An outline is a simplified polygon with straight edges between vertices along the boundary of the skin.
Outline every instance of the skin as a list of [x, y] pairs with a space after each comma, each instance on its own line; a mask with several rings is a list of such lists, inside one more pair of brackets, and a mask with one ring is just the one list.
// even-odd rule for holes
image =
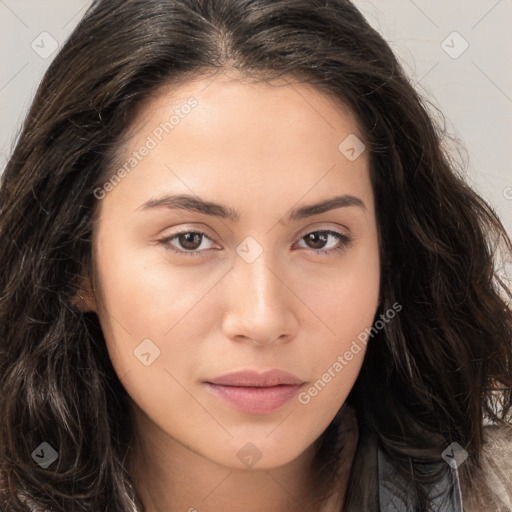
[[[250, 84], [222, 73], [213, 79], [202, 79], [163, 89], [142, 108], [121, 161], [143, 145], [156, 127], [192, 96], [199, 102], [98, 204], [99, 216], [92, 243], [97, 283], [85, 283], [90, 293], [82, 308], [97, 312], [115, 370], [132, 400], [137, 441], [130, 452], [127, 466], [147, 511], [296, 511], [311, 510], [315, 494], [311, 466], [316, 442], [343, 404], [361, 369], [365, 347], [305, 405], [295, 398], [270, 414], [252, 414], [239, 411], [207, 391], [204, 381], [236, 370], [281, 368], [303, 379], [308, 390], [350, 347], [360, 333], [371, 326], [378, 306], [380, 271], [377, 227], [367, 151], [351, 162], [337, 147], [351, 133], [363, 138], [353, 116], [311, 85], [283, 82]], [[239, 222], [190, 211], [166, 208], [140, 209], [149, 199], [172, 193], [185, 193], [225, 205], [240, 212]], [[295, 221], [285, 221], [290, 209], [347, 193], [363, 200], [365, 207], [346, 206]], [[348, 438], [337, 490], [321, 510], [334, 510], [342, 501], [356, 439]], [[206, 238], [175, 238], [166, 245], [181, 251], [200, 250], [202, 254], [192, 256], [175, 254], [159, 241], [181, 230], [205, 232]], [[146, 367], [133, 353], [145, 338], [159, 348], [161, 355]], [[252, 237], [262, 253], [250, 264], [236, 252], [246, 237]], [[328, 229], [353, 237], [341, 252], [328, 251], [344, 243], [333, 236], [318, 240], [305, 235]], [[250, 441], [261, 457], [251, 468], [236, 456], [240, 449]]]

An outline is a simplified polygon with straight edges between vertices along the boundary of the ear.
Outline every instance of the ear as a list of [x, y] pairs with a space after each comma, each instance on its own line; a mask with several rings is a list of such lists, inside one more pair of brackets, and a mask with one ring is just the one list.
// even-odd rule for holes
[[73, 305], [78, 308], [82, 312], [87, 312], [91, 311], [96, 312], [96, 302], [93, 295], [91, 286], [89, 278], [82, 278], [81, 283], [77, 292], [73, 300]]

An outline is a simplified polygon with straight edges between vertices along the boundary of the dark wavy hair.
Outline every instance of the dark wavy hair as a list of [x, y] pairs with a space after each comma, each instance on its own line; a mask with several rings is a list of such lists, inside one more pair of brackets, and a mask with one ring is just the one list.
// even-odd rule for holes
[[[360, 433], [343, 511], [378, 511], [375, 446], [379, 446], [408, 484], [421, 512], [430, 510], [427, 490], [433, 477], [420, 470], [423, 464], [441, 461], [441, 452], [455, 440], [470, 454], [460, 470], [465, 477], [479, 467], [485, 417], [498, 424], [510, 425], [512, 378], [512, 292], [497, 264], [498, 249], [508, 258], [512, 253], [512, 242], [492, 208], [464, 182], [463, 167], [448, 153], [446, 128], [428, 112], [431, 105], [415, 90], [386, 42], [348, 0], [95, 0], [51, 64], [38, 89], [0, 182], [0, 435], [0, 509], [10, 511], [29, 510], [127, 512], [141, 505], [123, 462], [133, 438], [129, 398], [111, 364], [96, 313], [81, 313], [74, 301], [81, 285], [80, 276], [95, 277], [91, 243], [98, 203], [92, 191], [112, 176], [119, 150], [142, 102], [167, 85], [235, 70], [244, 80], [267, 81], [280, 77], [308, 82], [355, 113], [369, 154], [381, 250], [381, 302], [376, 318], [398, 301], [404, 309], [369, 341], [363, 366], [347, 401], [355, 410]], [[319, 469], [335, 465], [340, 446], [339, 413], [321, 436], [317, 457]], [[30, 455], [44, 440], [59, 451], [58, 460], [46, 470], [38, 466]]]

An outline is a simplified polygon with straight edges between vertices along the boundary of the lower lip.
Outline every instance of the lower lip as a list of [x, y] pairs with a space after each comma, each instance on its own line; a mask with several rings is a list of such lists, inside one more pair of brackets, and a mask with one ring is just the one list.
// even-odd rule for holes
[[241, 387], [221, 385], [206, 383], [208, 388], [218, 397], [243, 412], [255, 414], [267, 414], [277, 409], [291, 400], [302, 386], [302, 384], [294, 385], [283, 385], [268, 387]]

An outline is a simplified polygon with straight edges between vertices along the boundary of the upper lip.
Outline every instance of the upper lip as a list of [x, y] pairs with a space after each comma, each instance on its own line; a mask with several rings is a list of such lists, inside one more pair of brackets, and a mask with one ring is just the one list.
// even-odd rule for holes
[[245, 387], [268, 387], [280, 385], [297, 385], [305, 383], [301, 379], [294, 375], [285, 371], [277, 369], [273, 369], [262, 373], [252, 370], [246, 370], [234, 372], [206, 381], [213, 384], [221, 385]]

